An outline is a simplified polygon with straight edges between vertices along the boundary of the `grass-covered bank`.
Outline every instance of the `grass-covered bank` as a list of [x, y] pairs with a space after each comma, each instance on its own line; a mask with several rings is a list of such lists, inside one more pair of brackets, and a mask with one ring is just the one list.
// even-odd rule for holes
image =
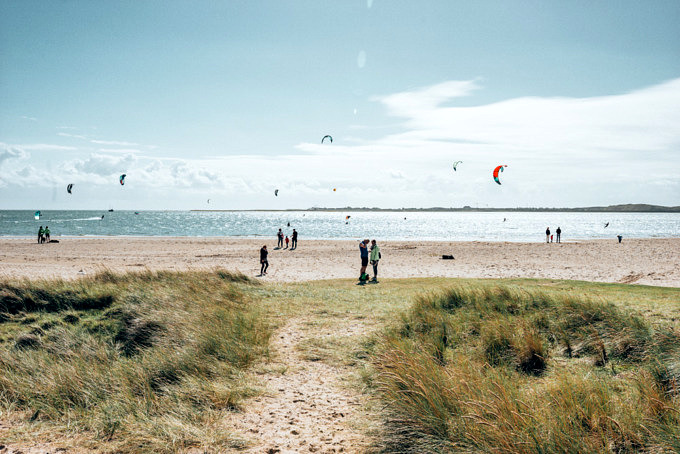
[[[373, 372], [366, 377], [385, 407], [384, 451], [391, 452], [527, 452], [680, 452], [680, 333], [677, 323], [651, 322], [621, 307], [635, 304], [614, 304], [584, 295], [598, 294], [606, 299], [630, 288], [629, 297], [646, 292], [644, 287], [578, 284], [579, 293], [537, 289], [546, 283], [526, 281], [523, 286], [500, 286], [480, 280], [418, 297], [412, 307], [378, 339], [372, 360]], [[645, 300], [657, 313], [677, 313], [678, 289], [667, 289], [676, 307], [654, 307], [654, 297]], [[557, 282], [556, 287], [570, 284]]]
[[242, 371], [257, 358], [266, 353], [271, 330], [259, 304], [249, 296], [250, 289], [257, 286], [246, 277], [222, 271], [209, 272], [149, 272], [122, 275], [106, 272], [74, 282], [58, 281], [0, 282], [0, 407], [3, 419], [11, 421], [10, 438], [16, 440], [79, 438], [87, 445], [113, 450], [158, 452], [179, 450], [191, 447], [225, 448], [239, 446], [240, 439], [220, 425], [222, 411], [236, 407], [253, 390], [242, 379]]

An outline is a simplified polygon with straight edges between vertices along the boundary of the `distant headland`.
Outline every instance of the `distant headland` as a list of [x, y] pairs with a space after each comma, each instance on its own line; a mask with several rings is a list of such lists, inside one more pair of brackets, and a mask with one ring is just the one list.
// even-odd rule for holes
[[213, 210], [199, 209], [190, 211], [284, 211], [341, 212], [351, 211], [358, 212], [476, 212], [616, 212], [623, 213], [627, 212], [634, 213], [680, 213], [680, 206], [672, 206], [674, 207], [646, 204], [622, 204], [618, 205], [568, 208], [534, 207], [497, 208], [464, 206], [459, 208], [451, 207], [409, 208], [389, 208], [367, 207], [338, 207], [334, 208], [326, 207], [314, 207], [303, 209], [267, 210], [268, 209], [252, 210]]

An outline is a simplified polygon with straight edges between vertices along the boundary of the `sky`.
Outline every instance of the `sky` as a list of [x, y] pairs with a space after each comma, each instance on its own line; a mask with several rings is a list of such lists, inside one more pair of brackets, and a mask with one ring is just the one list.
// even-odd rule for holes
[[[570, 207], [632, 203], [680, 206], [680, 1], [521, 1], [279, 0], [265, 1], [7, 0], [0, 2], [0, 209], [280, 209], [322, 207]], [[492, 172], [497, 165], [506, 165], [499, 185], [493, 181]], [[119, 175], [127, 174], [125, 186], [119, 184]]]

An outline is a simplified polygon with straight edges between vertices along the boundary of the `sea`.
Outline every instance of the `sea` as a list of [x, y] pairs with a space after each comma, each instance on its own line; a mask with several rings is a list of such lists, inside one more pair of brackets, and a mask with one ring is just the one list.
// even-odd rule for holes
[[0, 237], [36, 237], [39, 226], [49, 225], [52, 238], [68, 237], [148, 236], [175, 237], [240, 237], [251, 238], [274, 237], [280, 227], [288, 236], [295, 227], [301, 239], [356, 239], [367, 238], [383, 240], [426, 241], [493, 241], [528, 242], [545, 241], [546, 226], [554, 233], [557, 227], [561, 228], [563, 241], [594, 239], [615, 239], [618, 234], [626, 238], [655, 238], [680, 237], [680, 213], [588, 213], [566, 212], [392, 212], [250, 211], [112, 211], [42, 211], [40, 220], [34, 219], [34, 211], [14, 210], [0, 210]]

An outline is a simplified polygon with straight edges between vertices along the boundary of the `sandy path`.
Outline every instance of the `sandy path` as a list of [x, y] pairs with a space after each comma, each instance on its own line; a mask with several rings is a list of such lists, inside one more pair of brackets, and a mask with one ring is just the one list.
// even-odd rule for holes
[[[0, 238], [0, 277], [58, 277], [70, 279], [94, 273], [104, 268], [120, 271], [151, 269], [183, 270], [221, 267], [242, 272], [250, 276], [259, 275], [259, 249], [264, 244], [268, 244], [270, 267], [266, 281], [295, 282], [320, 279], [353, 278], [358, 276], [358, 240], [301, 240], [297, 250], [277, 250], [274, 239], [196, 238], [115, 238], [61, 238], [58, 244], [37, 245], [30, 239]], [[387, 278], [429, 277], [512, 278], [524, 277], [630, 283], [680, 287], [680, 238], [668, 239], [625, 239], [621, 245], [614, 240], [597, 240], [562, 243], [422, 242], [380, 242], [383, 259], [380, 264], [380, 276]], [[442, 254], [453, 254], [456, 260], [441, 260]]]
[[[254, 367], [255, 380], [263, 383], [265, 390], [264, 394], [243, 403], [244, 411], [230, 414], [225, 423], [230, 430], [237, 429], [248, 441], [250, 448], [242, 451], [246, 453], [287, 453], [310, 452], [328, 453], [345, 452], [362, 452], [369, 444], [369, 440], [357, 427], [356, 422], [366, 420], [364, 397], [342, 381], [352, 372], [350, 367], [330, 365], [322, 361], [307, 359], [300, 349], [300, 343], [311, 336], [322, 337], [329, 334], [320, 329], [310, 328], [303, 318], [294, 318], [274, 333], [270, 347], [273, 353], [273, 360]], [[354, 324], [354, 328], [346, 334], [356, 337], [362, 333], [362, 327]]]

